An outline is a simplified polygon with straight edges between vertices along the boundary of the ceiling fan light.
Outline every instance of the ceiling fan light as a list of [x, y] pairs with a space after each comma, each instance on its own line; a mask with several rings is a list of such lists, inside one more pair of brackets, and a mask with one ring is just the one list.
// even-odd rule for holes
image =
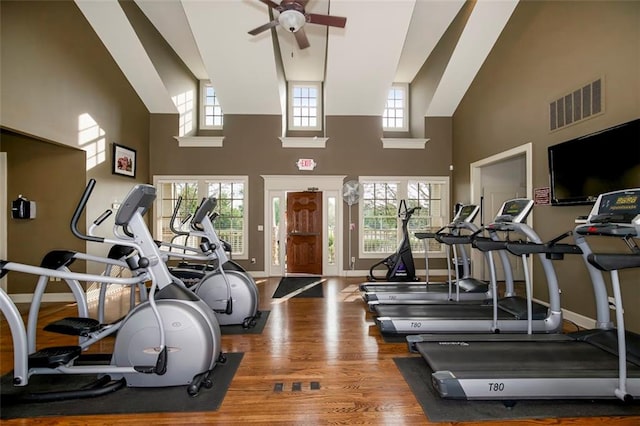
[[305, 18], [304, 14], [298, 11], [294, 10], [286, 10], [281, 12], [278, 18], [279, 24], [286, 30], [292, 32], [296, 32], [303, 26], [305, 22]]

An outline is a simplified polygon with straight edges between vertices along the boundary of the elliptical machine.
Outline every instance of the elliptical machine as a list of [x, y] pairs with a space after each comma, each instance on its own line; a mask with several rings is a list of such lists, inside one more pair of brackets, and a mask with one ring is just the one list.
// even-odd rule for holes
[[[416, 274], [414, 262], [408, 232], [408, 224], [412, 216], [417, 210], [422, 209], [419, 206], [408, 208], [404, 199], [400, 201], [398, 209], [398, 216], [402, 221], [402, 240], [396, 252], [392, 255], [374, 264], [370, 269], [367, 279], [371, 281], [403, 282], [418, 281]], [[381, 265], [385, 266], [387, 270], [385, 277], [379, 277], [374, 274], [374, 269]]]
[[212, 262], [199, 267], [185, 265], [171, 268], [171, 274], [188, 283], [188, 287], [204, 301], [216, 314], [220, 325], [240, 325], [244, 328], [249, 328], [255, 325], [261, 313], [258, 309], [259, 292], [254, 280], [240, 265], [230, 260], [227, 255], [225, 245], [219, 238], [214, 228], [211, 218], [213, 211], [217, 205], [217, 198], [209, 197], [204, 199], [190, 221], [190, 230], [188, 235], [201, 238], [201, 254], [196, 256], [186, 253], [193, 248], [172, 244], [162, 243], [163, 246], [181, 249], [176, 252], [163, 252], [169, 256], [183, 259], [202, 260]]
[[[220, 331], [216, 317], [206, 304], [172, 277], [143, 219], [143, 215], [151, 206], [156, 196], [155, 188], [149, 185], [136, 185], [121, 204], [115, 219], [116, 227], [126, 227], [126, 233], [115, 229], [117, 240], [82, 234], [78, 229], [77, 224], [96, 183], [91, 179], [74, 213], [71, 227], [74, 234], [84, 240], [103, 243], [119, 244], [135, 248], [141, 254], [137, 265], [146, 271], [130, 279], [117, 278], [38, 267], [0, 260], [0, 276], [12, 271], [71, 280], [134, 284], [136, 280], [152, 282], [149, 299], [133, 308], [120, 322], [113, 353], [104, 356], [106, 363], [77, 363], [81, 358], [82, 347], [76, 346], [45, 348], [32, 353], [28, 350], [27, 333], [19, 311], [4, 290], [0, 289], [0, 309], [8, 322], [14, 344], [14, 386], [26, 386], [32, 374], [95, 374], [99, 377], [93, 385], [81, 389], [42, 394], [28, 394], [23, 396], [29, 400], [45, 401], [96, 396], [116, 390], [123, 386], [136, 387], [160, 387], [185, 385], [189, 394], [195, 397], [202, 386], [211, 387], [213, 383], [209, 377], [216, 364], [225, 360], [221, 352]], [[112, 213], [108, 210], [95, 222], [101, 222]]]

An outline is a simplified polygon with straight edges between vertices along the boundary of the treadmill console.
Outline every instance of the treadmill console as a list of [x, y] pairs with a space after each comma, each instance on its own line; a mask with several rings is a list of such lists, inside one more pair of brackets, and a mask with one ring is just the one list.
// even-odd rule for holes
[[524, 222], [531, 211], [534, 203], [533, 200], [520, 198], [505, 201], [502, 206], [493, 222], [487, 226], [487, 229], [494, 230], [510, 230], [510, 225], [515, 223], [519, 224]]
[[606, 193], [599, 196], [587, 219], [587, 223], [576, 228], [575, 232], [581, 235], [631, 236], [636, 237], [640, 235], [640, 188], [624, 190]]
[[453, 223], [462, 223], [464, 222], [469, 223], [473, 222], [479, 211], [479, 206], [475, 205], [464, 205], [458, 212], [454, 218]]

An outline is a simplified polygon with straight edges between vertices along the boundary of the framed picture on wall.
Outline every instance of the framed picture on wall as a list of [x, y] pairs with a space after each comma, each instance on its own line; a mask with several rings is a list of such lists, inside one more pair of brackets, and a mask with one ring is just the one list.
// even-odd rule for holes
[[122, 175], [135, 178], [136, 172], [136, 150], [114, 143], [113, 144], [113, 167], [112, 172], [113, 174]]

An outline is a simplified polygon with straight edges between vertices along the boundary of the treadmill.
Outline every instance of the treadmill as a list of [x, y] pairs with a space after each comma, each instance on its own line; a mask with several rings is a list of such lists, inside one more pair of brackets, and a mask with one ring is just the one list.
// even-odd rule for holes
[[[441, 397], [455, 399], [515, 400], [520, 399], [618, 399], [627, 402], [640, 396], [640, 335], [624, 330], [623, 310], [618, 269], [640, 268], [640, 249], [636, 241], [640, 236], [640, 188], [611, 192], [599, 196], [585, 224], [574, 228], [575, 245], [580, 248], [591, 279], [596, 300], [597, 316], [596, 328], [568, 334], [546, 335], [431, 335], [410, 336], [407, 339], [411, 350], [419, 352], [432, 370], [432, 383]], [[632, 252], [595, 254], [587, 242], [587, 237], [591, 235], [622, 238]], [[616, 314], [616, 329], [609, 319], [608, 295], [602, 271], [610, 271]], [[542, 244], [537, 246], [540, 252], [553, 253], [553, 246]]]
[[[425, 253], [426, 281], [421, 283], [364, 283], [359, 286], [363, 299], [369, 304], [370, 310], [376, 304], [424, 304], [436, 301], [441, 304], [448, 301], [477, 303], [481, 301], [492, 299], [492, 286], [487, 282], [471, 277], [469, 257], [464, 245], [471, 243], [471, 236], [467, 236], [453, 244], [446, 244], [448, 259], [450, 247], [453, 253], [456, 280], [445, 282], [429, 282], [428, 239], [436, 239], [441, 242], [445, 230], [449, 230], [449, 235], [461, 236], [461, 230], [468, 230], [472, 235], [481, 230], [473, 222], [479, 210], [478, 205], [464, 205], [458, 212], [452, 222], [435, 233], [419, 232], [415, 233], [415, 237], [424, 241]], [[509, 260], [504, 251], [501, 255], [503, 264], [508, 272], [505, 280], [507, 284], [506, 295], [514, 295], [513, 282]], [[459, 277], [458, 264], [458, 253], [459, 251], [463, 268], [462, 277]], [[450, 266], [449, 271], [448, 276], [451, 277]]]
[[[479, 238], [475, 237], [473, 243], [475, 247], [489, 252], [489, 263], [493, 293], [493, 303], [485, 304], [378, 305], [373, 307], [376, 316], [375, 321], [382, 334], [393, 335], [404, 335], [428, 333], [520, 333], [527, 332], [529, 328], [535, 333], [555, 333], [560, 331], [562, 326], [562, 314], [560, 304], [560, 292], [555, 271], [551, 262], [543, 254], [539, 255], [542, 262], [547, 283], [550, 302], [548, 307], [539, 303], [531, 302], [529, 298], [510, 296], [497, 299], [497, 284], [492, 252], [506, 248], [507, 241], [498, 241], [497, 232], [515, 233], [523, 236], [530, 242], [541, 243], [539, 236], [524, 222], [532, 209], [533, 200], [518, 198], [504, 202], [494, 222], [485, 228], [491, 238], [484, 241], [482, 245], [475, 243]], [[529, 323], [528, 317], [533, 318]]]

